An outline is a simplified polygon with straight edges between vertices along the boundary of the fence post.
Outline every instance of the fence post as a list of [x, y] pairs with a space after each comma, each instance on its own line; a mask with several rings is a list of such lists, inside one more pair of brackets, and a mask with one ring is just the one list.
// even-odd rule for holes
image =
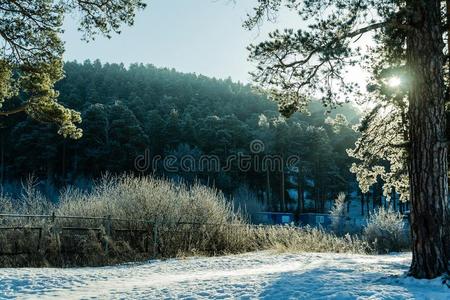
[[155, 258], [158, 251], [158, 225], [155, 221], [153, 224], [153, 255]]
[[54, 211], [53, 210], [51, 220], [52, 226], [52, 230], [51, 230], [53, 234], [56, 244], [58, 253], [61, 254], [61, 242], [60, 237], [59, 228], [57, 228], [56, 223], [56, 216]]
[[112, 224], [111, 215], [108, 215], [106, 220], [105, 229], [106, 236], [105, 241], [105, 253], [107, 257], [109, 253], [109, 238], [111, 238], [112, 226]]
[[39, 254], [41, 246], [42, 235], [42, 232], [43, 230], [41, 226], [39, 229], [38, 243], [37, 247], [37, 251]]
[[148, 253], [149, 253], [149, 249], [150, 239], [152, 235], [151, 227], [148, 222], [146, 225], [147, 229], [147, 235], [145, 237], [144, 244], [145, 252]]

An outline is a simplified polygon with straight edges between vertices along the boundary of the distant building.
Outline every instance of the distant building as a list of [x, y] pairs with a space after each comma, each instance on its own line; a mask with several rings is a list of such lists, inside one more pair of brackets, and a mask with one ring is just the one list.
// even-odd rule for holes
[[253, 223], [258, 224], [278, 225], [289, 224], [293, 222], [294, 222], [294, 216], [292, 213], [278, 212], [259, 212], [254, 215], [252, 221]]
[[328, 228], [332, 223], [332, 218], [330, 214], [316, 213], [303, 213], [305, 214], [300, 214], [299, 217], [300, 225], [305, 226], [305, 225], [309, 225], [314, 227], [318, 227], [320, 226], [324, 228]]

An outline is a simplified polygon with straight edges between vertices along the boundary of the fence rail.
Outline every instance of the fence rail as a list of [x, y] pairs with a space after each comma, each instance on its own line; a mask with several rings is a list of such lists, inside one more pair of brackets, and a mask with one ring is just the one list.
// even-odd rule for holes
[[[0, 231], [38, 231], [37, 247], [35, 247], [35, 251], [23, 251], [14, 246], [15, 251], [10, 252], [0, 251], [0, 256], [5, 255], [9, 256], [13, 255], [38, 253], [41, 248], [43, 233], [46, 227], [51, 238], [56, 242], [59, 253], [62, 247], [61, 242], [61, 235], [65, 232], [81, 232], [85, 235], [91, 232], [103, 233], [107, 238], [103, 239], [103, 247], [106, 255], [108, 255], [110, 245], [110, 240], [119, 233], [137, 234], [143, 236], [145, 240], [145, 252], [149, 252], [149, 240], [151, 236], [153, 244], [154, 255], [156, 255], [157, 245], [158, 241], [155, 233], [157, 225], [155, 221], [132, 219], [114, 218], [110, 216], [99, 217], [97, 216], [80, 216], [49, 214], [13, 214], [1, 213], [0, 218], [1, 224]], [[94, 221], [98, 224], [94, 225], [92, 223], [87, 226], [66, 226], [59, 224], [58, 220], [67, 220]], [[26, 220], [23, 225], [12, 224], [9, 226], [5, 226], [8, 220]], [[128, 226], [117, 226], [113, 227], [113, 222], [128, 222]], [[131, 228], [131, 224], [140, 223], [139, 228]], [[45, 225], [38, 226], [36, 222], [45, 221]]]
[[[236, 226], [240, 227], [255, 228], [263, 227], [268, 225], [253, 225], [241, 223], [209, 223], [180, 221], [176, 222], [166, 222], [159, 220], [129, 219], [123, 218], [116, 218], [110, 215], [106, 216], [86, 216], [58, 215], [54, 212], [51, 214], [18, 214], [0, 213], [0, 232], [22, 231], [24, 234], [28, 231], [38, 231], [37, 245], [35, 246], [33, 251], [25, 251], [18, 246], [14, 246], [15, 251], [7, 252], [0, 250], [0, 256], [5, 255], [13, 255], [38, 253], [42, 248], [42, 242], [46, 233], [57, 244], [58, 252], [63, 252], [62, 237], [67, 238], [67, 232], [71, 232], [78, 235], [87, 235], [91, 232], [94, 232], [102, 243], [105, 254], [108, 255], [111, 241], [120, 240], [124, 238], [135, 239], [128, 242], [141, 243], [144, 253], [148, 253], [155, 257], [158, 253], [161, 232], [172, 232], [186, 230], [186, 226], [192, 226], [189, 230], [201, 230], [207, 227], [221, 228], [226, 227], [226, 230], [232, 230]], [[71, 220], [88, 221], [87, 224], [70, 224], [70, 222], [59, 222], [62, 220]], [[21, 224], [17, 224], [17, 220], [26, 220]], [[106, 238], [100, 238], [103, 234]], [[11, 225], [7, 226], [9, 220]]]
[[0, 214], [0, 220], [3, 218], [19, 218], [54, 219], [52, 220], [61, 219], [96, 220], [126, 222], [132, 222], [149, 224], [172, 225], [195, 225], [218, 226], [253, 226], [258, 227], [267, 226], [269, 225], [261, 225], [238, 223], [210, 223], [198, 222], [180, 221], [174, 222], [160, 221], [140, 219], [132, 219], [116, 218], [109, 216], [100, 217], [88, 216], [55, 215], [57, 214], [45, 215], [46, 214], [40, 215], [14, 214]]

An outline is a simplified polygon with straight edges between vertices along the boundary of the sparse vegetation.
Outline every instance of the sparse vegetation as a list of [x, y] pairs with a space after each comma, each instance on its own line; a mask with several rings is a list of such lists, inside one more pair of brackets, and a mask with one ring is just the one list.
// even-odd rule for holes
[[[89, 193], [74, 189], [67, 189], [61, 193], [60, 203], [55, 206], [34, 190], [32, 180], [25, 185], [22, 199], [15, 201], [3, 195], [0, 200], [0, 208], [2, 212], [8, 212], [32, 214], [51, 214], [55, 212], [56, 216], [85, 216], [98, 217], [113, 216], [110, 226], [117, 229], [142, 229], [142, 232], [117, 232], [108, 235], [108, 226], [104, 220], [87, 220], [56, 218], [56, 220], [44, 220], [40, 218], [20, 219], [2, 219], [4, 226], [25, 225], [31, 229], [23, 230], [0, 231], [0, 252], [11, 254], [0, 256], [1, 266], [84, 265], [100, 265], [127, 261], [148, 259], [155, 256], [164, 258], [191, 255], [215, 255], [273, 249], [281, 251], [343, 252], [364, 253], [370, 251], [369, 244], [357, 237], [346, 236], [342, 238], [319, 229], [284, 226], [256, 226], [247, 224], [239, 211], [235, 211], [232, 204], [219, 191], [197, 184], [189, 187], [179, 183], [147, 177], [137, 177], [127, 176], [113, 177], [105, 176]], [[64, 232], [61, 228], [76, 228], [88, 227], [92, 230], [81, 232], [76, 231]], [[41, 238], [38, 231], [31, 228], [42, 227]], [[59, 234], [55, 235], [55, 228], [59, 228]], [[136, 221], [122, 221], [129, 218]], [[150, 223], [138, 221], [147, 219]], [[155, 236], [158, 243], [153, 243]], [[157, 231], [152, 228], [156, 225]]]
[[270, 227], [262, 227], [258, 230], [254, 231], [258, 234], [255, 239], [255, 243], [260, 245], [262, 249], [275, 249], [281, 251], [306, 252], [323, 252], [346, 253], [355, 253], [366, 254], [372, 252], [370, 246], [366, 241], [355, 235], [347, 235], [340, 237], [332, 233], [324, 231], [323, 229], [306, 226], [301, 228], [292, 226], [274, 226]]

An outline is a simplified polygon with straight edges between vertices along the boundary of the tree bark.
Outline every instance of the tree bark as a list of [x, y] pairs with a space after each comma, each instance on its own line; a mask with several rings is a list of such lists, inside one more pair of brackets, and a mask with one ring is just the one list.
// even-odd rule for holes
[[409, 158], [409, 165], [411, 212], [411, 222], [413, 258], [409, 274], [417, 278], [434, 278], [448, 271], [448, 259], [445, 247], [445, 239], [444, 228], [447, 223], [446, 213], [448, 202], [447, 161], [447, 153], [445, 103], [445, 88], [443, 80], [443, 44], [440, 0], [411, 0], [407, 2], [410, 13], [408, 24], [412, 27], [408, 30], [406, 57], [410, 80], [409, 85], [409, 137], [410, 141]]
[[361, 190], [361, 199], [360, 197], [361, 203], [361, 215], [364, 216], [364, 194]]
[[287, 211], [287, 206], [285, 196], [285, 175], [284, 170], [282, 170], [281, 175], [281, 189], [280, 194], [281, 192], [282, 211]]
[[397, 194], [394, 188], [392, 194], [391, 200], [392, 198], [392, 207], [393, 211], [397, 211], [397, 206], [396, 208], [397, 200]]
[[67, 141], [63, 140], [62, 151], [62, 168], [61, 168], [63, 185], [65, 186], [67, 182], [66, 173], [66, 142]]
[[300, 168], [298, 173], [297, 180], [297, 209], [299, 214], [304, 212], [304, 205], [303, 192], [303, 188], [302, 179], [300, 173]]
[[370, 189], [369, 191], [366, 195], [366, 208], [367, 216], [369, 216], [370, 208]]
[[0, 158], [0, 165], [1, 163], [0, 170], [0, 183], [3, 187], [4, 182], [5, 164], [4, 154], [5, 142], [4, 143], [5, 137], [4, 139], [5, 134], [5, 130], [3, 129], [1, 129], [1, 140], [0, 153], [1, 151]]
[[346, 201], [347, 203], [347, 214], [351, 213], [350, 212], [350, 204], [351, 202], [350, 193], [347, 193]]
[[[445, 228], [445, 243], [446, 255], [447, 259], [450, 259], [450, 218], [450, 208], [448, 205], [447, 207], [446, 214], [447, 218], [447, 222], [448, 222]], [[447, 34], [447, 55], [450, 55], [450, 0], [446, 0], [446, 12]], [[446, 97], [446, 101], [449, 102], [450, 94], [450, 59], [447, 59], [447, 84]], [[448, 137], [449, 135], [448, 127], [446, 136]], [[447, 182], [449, 182], [450, 178], [447, 178]]]
[[270, 182], [270, 176], [268, 168], [266, 171], [266, 185], [267, 201], [267, 205], [268, 209], [274, 210], [274, 203], [272, 203], [271, 193]]

